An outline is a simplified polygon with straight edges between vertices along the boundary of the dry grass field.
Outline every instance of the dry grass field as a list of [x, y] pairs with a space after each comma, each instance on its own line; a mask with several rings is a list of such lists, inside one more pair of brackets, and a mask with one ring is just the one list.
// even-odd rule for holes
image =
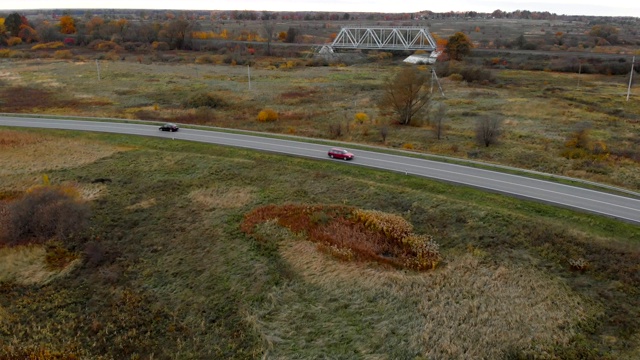
[[[11, 112], [151, 120], [262, 131], [316, 138], [327, 138], [476, 160], [596, 181], [634, 190], [640, 189], [640, 116], [639, 89], [633, 86], [630, 101], [626, 101], [627, 78], [618, 76], [540, 72], [493, 69], [494, 83], [469, 83], [448, 78], [440, 79], [446, 98], [434, 91], [433, 102], [446, 104], [444, 135], [440, 141], [435, 138], [430, 116], [426, 114], [409, 126], [394, 125], [394, 118], [381, 113], [377, 106], [384, 79], [394, 75], [400, 64], [396, 61], [386, 61], [347, 66], [312, 67], [304, 66], [309, 60], [290, 58], [257, 58], [251, 67], [222, 64], [222, 56], [174, 53], [177, 63], [140, 63], [133, 61], [101, 61], [7, 60], [0, 62], [0, 112]], [[487, 148], [475, 142], [476, 120], [482, 117], [496, 117], [502, 120], [502, 134], [498, 144]], [[579, 151], [567, 145], [579, 130], [587, 128], [588, 145]], [[213, 94], [215, 107], [194, 107], [186, 102], [204, 94]], [[278, 115], [278, 121], [258, 122], [258, 113], [264, 109], [273, 109]], [[196, 56], [209, 56], [210, 64], [197, 63]], [[366, 121], [355, 120], [358, 113], [366, 114]], [[389, 133], [383, 143], [381, 133], [383, 128]]]
[[[0, 176], [0, 215], [33, 186], [41, 185], [45, 174], [52, 185], [76, 186], [92, 209], [89, 232], [69, 240], [0, 248], [0, 357], [54, 359], [140, 359], [163, 358], [287, 359], [325, 358], [410, 359], [451, 358], [634, 359], [640, 350], [638, 259], [640, 255], [638, 227], [612, 220], [421, 179], [353, 167], [327, 161], [312, 161], [202, 144], [139, 137], [54, 131], [0, 129], [0, 141], [22, 167], [7, 161]], [[243, 233], [243, 222], [258, 208], [291, 204], [329, 209], [328, 204], [380, 211], [406, 219], [416, 234], [429, 235], [439, 244], [442, 260], [434, 270], [412, 271], [374, 262], [344, 258], [311, 241], [309, 228], [292, 231], [270, 220], [254, 227], [255, 234]], [[44, 149], [89, 147], [91, 151], [75, 156], [50, 158], [48, 167], [40, 166]], [[318, 224], [328, 220], [329, 211], [312, 214]], [[52, 268], [53, 255], [66, 261]], [[112, 181], [96, 184], [94, 179], [107, 177]], [[580, 258], [583, 266], [572, 265]]]

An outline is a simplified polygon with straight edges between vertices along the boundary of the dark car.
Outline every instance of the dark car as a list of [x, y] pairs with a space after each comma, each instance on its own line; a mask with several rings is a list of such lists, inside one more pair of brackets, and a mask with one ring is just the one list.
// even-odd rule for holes
[[348, 151], [344, 149], [338, 148], [333, 148], [328, 152], [328, 156], [331, 158], [347, 160], [351, 160], [354, 158], [354, 154], [353, 154]]
[[176, 124], [172, 123], [167, 123], [158, 128], [161, 131], [166, 131], [175, 132], [179, 130], [179, 128]]

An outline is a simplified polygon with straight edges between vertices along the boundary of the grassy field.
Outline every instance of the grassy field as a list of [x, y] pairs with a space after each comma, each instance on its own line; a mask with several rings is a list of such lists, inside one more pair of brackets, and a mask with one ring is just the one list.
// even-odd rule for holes
[[[0, 213], [30, 188], [42, 183], [45, 173], [53, 185], [75, 186], [92, 207], [91, 229], [81, 240], [61, 244], [76, 259], [54, 270], [44, 261], [53, 246], [0, 247], [0, 357], [14, 359], [37, 353], [44, 359], [191, 359], [214, 358], [243, 359], [314, 359], [319, 358], [408, 359], [528, 358], [635, 359], [640, 349], [638, 310], [640, 239], [639, 227], [603, 218], [418, 178], [354, 167], [331, 161], [313, 161], [195, 143], [116, 135], [0, 129], [0, 151], [4, 154], [0, 182]], [[270, 220], [257, 225], [252, 236], [241, 230], [248, 213], [265, 206], [288, 204], [322, 206], [339, 205], [400, 215], [412, 224], [415, 233], [434, 236], [443, 259], [435, 270], [418, 272], [367, 261], [344, 261], [309, 240], [306, 231], [291, 231]], [[62, 149], [78, 149], [70, 156], [42, 157]], [[111, 182], [95, 184], [97, 178], [109, 178]], [[571, 266], [580, 258], [584, 266]]]
[[[381, 113], [377, 106], [384, 79], [394, 75], [399, 64], [393, 60], [351, 66], [305, 67], [306, 60], [287, 58], [256, 58], [253, 67], [224, 65], [220, 55], [203, 55], [196, 53], [164, 54], [180, 61], [176, 63], [110, 61], [22, 60], [0, 61], [0, 112], [9, 112], [91, 116], [164, 121], [261, 131], [315, 138], [327, 138], [476, 160], [596, 181], [636, 191], [640, 189], [640, 117], [637, 86], [632, 88], [631, 101], [626, 101], [627, 80], [623, 77], [493, 69], [496, 83], [469, 83], [440, 78], [446, 97], [434, 92], [433, 102], [446, 104], [444, 136], [437, 141], [429, 115], [422, 116], [410, 126], [395, 125], [394, 118]], [[498, 144], [487, 148], [475, 142], [475, 121], [484, 116], [502, 118], [502, 134]], [[212, 93], [221, 103], [214, 108], [185, 108], [185, 101], [203, 93]], [[578, 151], [566, 145], [582, 128], [587, 128], [588, 146]], [[257, 121], [259, 112], [267, 108], [276, 110], [279, 120], [265, 123]], [[206, 56], [210, 64], [197, 63], [197, 56]], [[366, 121], [356, 121], [357, 113], [366, 113]], [[383, 143], [382, 128], [389, 133]]]

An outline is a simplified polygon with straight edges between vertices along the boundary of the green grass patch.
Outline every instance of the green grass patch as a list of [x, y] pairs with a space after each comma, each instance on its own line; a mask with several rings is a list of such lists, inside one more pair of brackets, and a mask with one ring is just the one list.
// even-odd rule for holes
[[[84, 358], [256, 358], [359, 358], [363, 357], [416, 358], [485, 358], [563, 356], [578, 354], [587, 359], [632, 358], [638, 348], [640, 279], [636, 278], [640, 251], [638, 227], [610, 219], [444, 183], [326, 161], [317, 161], [197, 143], [121, 135], [54, 131], [62, 146], [72, 139], [99, 142], [103, 146], [130, 149], [46, 172], [52, 182], [87, 185], [97, 178], [111, 179], [91, 202], [91, 230], [83, 240], [65, 250], [82, 255], [82, 264], [71, 273], [35, 287], [9, 280], [0, 284], [0, 354], [21, 354], [43, 348]], [[434, 271], [422, 272], [395, 269], [370, 261], [354, 262], [337, 259], [294, 230], [264, 224], [257, 232], [271, 241], [260, 241], [240, 231], [245, 214], [264, 206], [333, 204], [394, 214], [412, 224], [414, 233], [432, 236], [440, 245], [443, 261]], [[587, 265], [579, 271], [572, 269], [572, 261], [583, 257]], [[17, 177], [0, 174], [0, 184], [11, 184]], [[19, 177], [40, 180], [42, 174], [36, 171]], [[312, 215], [315, 222], [324, 222], [322, 214]]]

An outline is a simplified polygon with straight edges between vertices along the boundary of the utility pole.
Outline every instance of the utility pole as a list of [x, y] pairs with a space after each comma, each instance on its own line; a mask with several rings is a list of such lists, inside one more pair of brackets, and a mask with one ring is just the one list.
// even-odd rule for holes
[[100, 68], [99, 61], [100, 60], [96, 59], [97, 73], [98, 77], [98, 81], [102, 80], [101, 79], [100, 72]]
[[627, 94], [626, 101], [629, 101], [631, 85], [632, 85], [632, 82], [634, 70], [635, 56], [633, 56], [632, 61], [632, 63], [630, 77]]
[[443, 98], [445, 95], [437, 77], [435, 70], [432, 69], [431, 71], [432, 75], [431, 82], [431, 88], [430, 92], [433, 93], [434, 83], [434, 82], [437, 83], [439, 89]]
[[247, 65], [248, 73], [248, 85], [250, 91], [251, 89], [251, 80], [250, 65]]
[[579, 69], [578, 76], [579, 74], [578, 79], [578, 84], [577, 88], [580, 89], [580, 78], [581, 72], [582, 62], [583, 61], [579, 60]]

